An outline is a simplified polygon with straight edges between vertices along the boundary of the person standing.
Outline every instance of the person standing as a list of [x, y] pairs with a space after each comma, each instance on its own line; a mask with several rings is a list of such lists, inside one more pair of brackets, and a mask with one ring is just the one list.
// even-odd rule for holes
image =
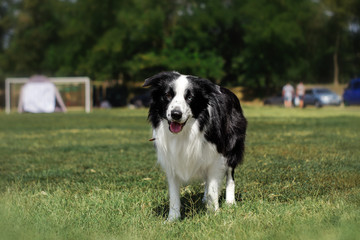
[[282, 92], [282, 93], [284, 100], [284, 106], [287, 108], [291, 108], [292, 106], [292, 101], [294, 93], [294, 89], [292, 85], [289, 83], [288, 83], [283, 87]]
[[304, 101], [305, 87], [303, 83], [304, 82], [301, 82], [297, 85], [296, 90], [296, 95], [299, 99], [299, 107], [302, 108], [304, 107]]

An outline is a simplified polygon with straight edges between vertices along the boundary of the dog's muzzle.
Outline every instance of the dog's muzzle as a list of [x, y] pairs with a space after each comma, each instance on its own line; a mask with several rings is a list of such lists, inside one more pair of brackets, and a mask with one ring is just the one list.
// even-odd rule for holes
[[183, 128], [187, 121], [186, 119], [186, 121], [182, 123], [181, 120], [183, 115], [181, 111], [176, 109], [174, 110], [172, 110], [170, 116], [171, 114], [171, 120], [168, 121], [169, 125], [169, 130], [173, 133], [177, 133], [181, 132]]

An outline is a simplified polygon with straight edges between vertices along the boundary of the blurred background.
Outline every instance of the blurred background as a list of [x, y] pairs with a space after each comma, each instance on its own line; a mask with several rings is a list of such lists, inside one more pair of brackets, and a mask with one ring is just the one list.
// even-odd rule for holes
[[[112, 105], [122, 106], [130, 102], [146, 97], [140, 87], [144, 79], [160, 71], [175, 70], [185, 74], [197, 75], [231, 88], [240, 87], [239, 91], [247, 94], [240, 96], [246, 100], [261, 99], [280, 92], [283, 85], [289, 82], [295, 85], [301, 81], [308, 85], [340, 86], [341, 92], [351, 79], [360, 77], [360, 0], [354, 0], [220, 0], [216, 1], [204, 0], [66, 0], [0, 0], [0, 107], [4, 107], [4, 91], [5, 79], [11, 77], [29, 77], [35, 74], [41, 74], [51, 77], [64, 77], [87, 76], [92, 80], [93, 106], [100, 106], [103, 99], [113, 101]], [[68, 86], [62, 93], [73, 90]]]

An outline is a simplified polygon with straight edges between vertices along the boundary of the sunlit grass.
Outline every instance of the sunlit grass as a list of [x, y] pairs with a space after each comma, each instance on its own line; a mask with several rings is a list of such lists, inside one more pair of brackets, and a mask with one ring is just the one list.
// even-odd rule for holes
[[148, 111], [122, 109], [106, 111], [98, 110], [90, 114], [80, 113], [56, 114], [0, 114], [0, 234], [1, 239], [220, 239], [358, 239], [360, 235], [360, 108], [287, 109], [274, 107], [243, 107], [249, 122], [245, 161], [235, 172], [237, 206], [227, 207], [221, 198], [221, 210], [217, 213], [208, 213], [201, 201], [203, 190], [201, 182], [182, 188], [183, 220], [170, 224], [163, 224], [168, 210], [167, 186], [165, 176], [156, 164], [156, 158], [152, 143], [148, 141], [152, 133], [146, 119]]

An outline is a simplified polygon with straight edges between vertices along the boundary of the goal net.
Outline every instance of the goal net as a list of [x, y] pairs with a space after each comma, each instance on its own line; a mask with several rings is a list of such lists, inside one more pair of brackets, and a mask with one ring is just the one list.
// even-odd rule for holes
[[[48, 78], [50, 82], [54, 83], [60, 94], [67, 109], [70, 110], [79, 110], [83, 109], [85, 112], [89, 113], [91, 109], [90, 80], [88, 77], [59, 77], [55, 78]], [[7, 114], [18, 109], [20, 94], [22, 88], [29, 80], [29, 78], [7, 78], [5, 82], [5, 110]]]

